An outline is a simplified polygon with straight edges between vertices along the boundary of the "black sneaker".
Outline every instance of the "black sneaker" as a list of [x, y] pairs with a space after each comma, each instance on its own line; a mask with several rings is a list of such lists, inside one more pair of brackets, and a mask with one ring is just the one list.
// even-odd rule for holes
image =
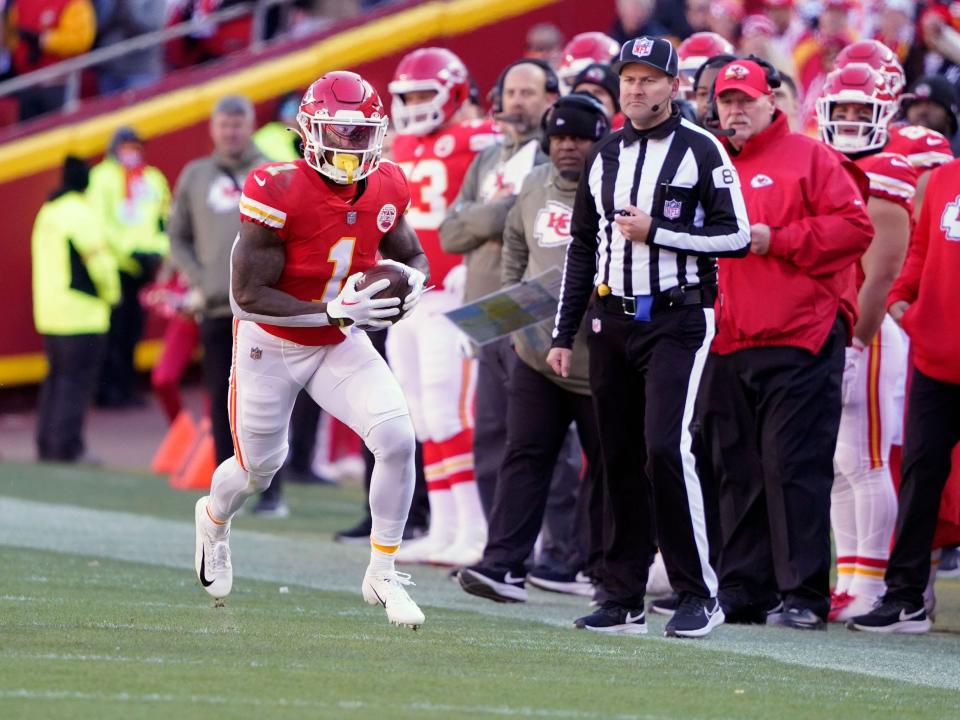
[[827, 626], [826, 621], [809, 608], [788, 607], [784, 609], [781, 614], [779, 621], [769, 623], [780, 625], [792, 629], [822, 631], [827, 631]]
[[592, 597], [594, 588], [590, 578], [581, 572], [571, 573], [552, 570], [545, 568], [536, 568], [527, 574], [527, 579], [531, 585], [547, 591], [588, 597]]
[[259, 517], [276, 518], [281, 519], [289, 517], [290, 511], [282, 496], [269, 496], [265, 493], [260, 496], [251, 513]]
[[574, 622], [574, 626], [579, 629], [586, 629], [601, 633], [614, 634], [647, 634], [644, 609], [640, 608], [627, 608], [617, 603], [608, 601], [604, 603], [589, 615], [579, 618]]
[[665, 636], [672, 637], [698, 638], [708, 635], [712, 629], [722, 624], [725, 618], [723, 610], [717, 598], [701, 598], [691, 594], [684, 594], [681, 599], [675, 611], [665, 628]]
[[953, 578], [960, 577], [960, 547], [946, 547], [942, 549], [941, 557], [937, 572], [937, 577], [944, 578]]
[[672, 617], [680, 603], [680, 596], [674, 593], [665, 597], [652, 601], [649, 606], [649, 610], [651, 613], [668, 617]]
[[747, 625], [762, 624], [780, 624], [781, 619], [784, 608], [782, 601], [777, 598], [771, 599], [765, 603], [756, 603], [748, 605], [734, 605], [725, 603], [721, 594], [721, 603], [725, 616], [725, 624], [743, 624]]
[[515, 576], [511, 571], [503, 572], [498, 572], [479, 566], [461, 568], [458, 576], [459, 582], [465, 592], [497, 602], [507, 603], [526, 602], [528, 598], [523, 575]]
[[371, 531], [371, 519], [368, 517], [362, 520], [352, 528], [335, 533], [334, 540], [339, 543], [346, 544], [368, 544]]
[[931, 629], [931, 622], [922, 603], [917, 605], [901, 600], [888, 600], [884, 599], [870, 612], [864, 615], [857, 616], [848, 621], [847, 625], [850, 629], [877, 633], [894, 634], [925, 634]]

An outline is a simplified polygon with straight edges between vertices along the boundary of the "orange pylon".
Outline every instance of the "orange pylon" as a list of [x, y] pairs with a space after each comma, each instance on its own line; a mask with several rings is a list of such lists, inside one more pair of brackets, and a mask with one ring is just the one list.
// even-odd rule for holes
[[200, 423], [196, 439], [188, 454], [179, 467], [169, 478], [169, 485], [175, 489], [188, 490], [205, 490], [210, 488], [213, 474], [217, 466], [215, 447], [211, 429], [211, 424], [209, 418], [204, 418]]
[[152, 459], [151, 468], [155, 473], [173, 473], [181, 466], [195, 443], [198, 432], [198, 428], [189, 410], [184, 409], [178, 414]]

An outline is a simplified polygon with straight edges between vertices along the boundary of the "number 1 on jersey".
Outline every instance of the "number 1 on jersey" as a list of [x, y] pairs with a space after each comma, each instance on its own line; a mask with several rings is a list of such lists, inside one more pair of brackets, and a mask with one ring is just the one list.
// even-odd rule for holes
[[328, 256], [328, 261], [334, 265], [330, 278], [326, 284], [322, 298], [322, 302], [330, 302], [336, 299], [342, 288], [342, 282], [346, 278], [352, 264], [352, 256], [356, 241], [356, 237], [342, 237], [331, 247]]

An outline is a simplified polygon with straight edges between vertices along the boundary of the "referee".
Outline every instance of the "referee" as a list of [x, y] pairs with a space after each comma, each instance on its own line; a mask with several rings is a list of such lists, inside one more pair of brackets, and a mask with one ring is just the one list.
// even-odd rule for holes
[[673, 589], [680, 595], [680, 604], [665, 629], [668, 636], [701, 637], [725, 620], [716, 598], [717, 579], [709, 560], [705, 505], [691, 445], [690, 425], [702, 371], [713, 335], [718, 256], [743, 257], [750, 246], [749, 224], [737, 176], [724, 149], [711, 134], [681, 117], [673, 102], [678, 92], [678, 58], [671, 44], [665, 39], [642, 37], [625, 43], [613, 68], [619, 73], [622, 110], [630, 122], [592, 148], [577, 190], [553, 344], [547, 360], [561, 377], [569, 372], [574, 337], [589, 303], [589, 377], [601, 439], [610, 511], [603, 561], [605, 600], [595, 612], [576, 621], [575, 626], [610, 633], [645, 634], [644, 593], [654, 545], [658, 541]]

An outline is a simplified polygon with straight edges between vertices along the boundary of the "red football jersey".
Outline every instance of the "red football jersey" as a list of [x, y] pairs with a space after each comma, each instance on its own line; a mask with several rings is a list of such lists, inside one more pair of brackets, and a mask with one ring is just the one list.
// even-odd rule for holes
[[862, 157], [854, 162], [866, 174], [870, 182], [869, 195], [896, 203], [905, 208], [912, 218], [913, 212], [913, 201], [916, 190], [918, 175], [917, 170], [903, 154], [886, 151]]
[[469, 165], [477, 153], [500, 139], [493, 122], [476, 120], [459, 123], [426, 136], [397, 135], [392, 146], [393, 159], [404, 169], [410, 185], [411, 203], [405, 219], [416, 231], [430, 264], [431, 283], [440, 287], [449, 270], [461, 263], [461, 256], [446, 253], [441, 249], [438, 229], [448, 209], [458, 194]]
[[[866, 174], [869, 180], [869, 196], [896, 203], [906, 210], [912, 228], [913, 220], [914, 198], [918, 176], [918, 172], [903, 155], [889, 152], [882, 152], [863, 157], [855, 161], [856, 165]], [[862, 265], [858, 262], [856, 268], [856, 286], [858, 290], [863, 284], [865, 278]]]
[[[379, 245], [384, 234], [394, 227], [408, 206], [410, 198], [406, 180], [400, 168], [392, 162], [382, 161], [380, 168], [365, 179], [366, 189], [355, 203], [356, 185], [340, 186], [329, 183], [303, 160], [290, 163], [270, 163], [262, 165], [247, 176], [240, 202], [241, 221], [257, 223], [278, 233], [285, 243], [285, 263], [280, 279], [273, 287], [304, 301], [330, 302], [337, 297], [347, 276], [370, 269], [376, 263]], [[337, 327], [286, 327], [260, 323], [261, 328], [276, 336], [303, 345], [322, 345], [340, 343], [345, 337]]]
[[884, 148], [885, 152], [902, 154], [913, 166], [919, 169], [928, 170], [950, 162], [954, 159], [951, 147], [947, 138], [938, 132], [921, 126], [902, 125], [889, 127], [889, 140]]

